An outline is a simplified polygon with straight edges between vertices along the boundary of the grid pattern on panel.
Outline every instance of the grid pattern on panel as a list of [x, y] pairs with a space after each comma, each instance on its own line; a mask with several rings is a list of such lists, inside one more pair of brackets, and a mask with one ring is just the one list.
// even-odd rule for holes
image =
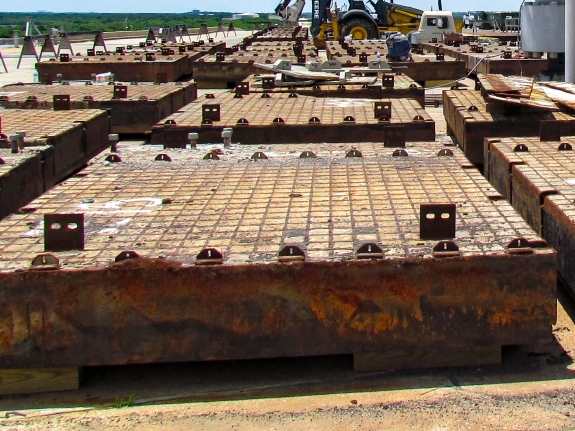
[[[220, 160], [202, 160], [205, 150], [163, 150], [151, 147], [127, 147], [121, 149], [122, 163], [106, 163], [104, 154], [99, 156], [79, 175], [71, 178], [28, 205], [28, 213], [13, 215], [0, 222], [0, 267], [7, 271], [27, 266], [33, 257], [43, 252], [43, 214], [80, 212], [85, 214], [86, 250], [57, 253], [66, 267], [107, 265], [123, 250], [136, 250], [141, 256], [169, 258], [191, 265], [202, 248], [213, 247], [224, 253], [225, 264], [274, 262], [281, 247], [286, 244], [300, 244], [310, 261], [354, 259], [356, 249], [364, 242], [377, 242], [383, 247], [385, 258], [429, 257], [436, 242], [419, 239], [419, 209], [421, 203], [454, 203], [457, 207], [457, 230], [455, 238], [463, 255], [504, 254], [508, 243], [516, 237], [537, 238], [531, 230], [505, 201], [488, 199], [491, 188], [477, 171], [465, 168], [465, 157], [456, 149], [454, 157], [438, 157], [437, 152], [442, 146], [436, 142], [408, 145], [409, 157], [392, 157], [393, 150], [378, 144], [359, 144], [354, 147], [363, 153], [362, 158], [345, 158], [347, 147], [342, 145], [277, 145], [268, 152], [269, 160], [251, 161], [252, 147], [236, 145], [224, 150]], [[172, 158], [171, 162], [153, 161], [158, 153], [166, 153]], [[303, 150], [314, 151], [316, 158], [300, 159]]]

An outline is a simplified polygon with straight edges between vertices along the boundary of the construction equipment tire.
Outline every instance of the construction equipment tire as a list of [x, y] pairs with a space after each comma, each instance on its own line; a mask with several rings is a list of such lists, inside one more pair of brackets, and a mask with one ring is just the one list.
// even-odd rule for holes
[[342, 37], [346, 36], [351, 35], [353, 39], [357, 40], [372, 39], [378, 39], [377, 31], [371, 23], [365, 20], [361, 19], [353, 19], [343, 24], [341, 32]]

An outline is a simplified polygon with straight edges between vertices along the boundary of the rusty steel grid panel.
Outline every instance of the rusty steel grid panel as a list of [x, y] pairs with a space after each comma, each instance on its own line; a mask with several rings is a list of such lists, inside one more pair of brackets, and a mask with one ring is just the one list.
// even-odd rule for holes
[[53, 95], [66, 94], [70, 96], [70, 109], [108, 109], [111, 117], [112, 133], [142, 133], [149, 132], [152, 126], [197, 98], [197, 87], [194, 81], [189, 83], [173, 83], [157, 84], [147, 83], [115, 84], [127, 86], [127, 98], [114, 98], [114, 89], [116, 85], [99, 84], [93, 85], [64, 85], [60, 84], [44, 85], [12, 85], [4, 86], [0, 92], [0, 106], [12, 109], [53, 109]]
[[[468, 72], [473, 71], [474, 74], [496, 74], [520, 76], [533, 76], [537, 75], [548, 68], [548, 61], [546, 58], [540, 59], [532, 59], [518, 58], [519, 51], [517, 47], [497, 46], [490, 46], [483, 48], [482, 52], [473, 52], [474, 48], [478, 44], [466, 44], [458, 47], [450, 46], [440, 43], [435, 44], [427, 43], [422, 45], [427, 51], [440, 53], [463, 62]], [[511, 57], [505, 58], [506, 55]]]
[[494, 184], [505, 184], [507, 191], [506, 195], [516, 209], [558, 252], [558, 269], [561, 276], [573, 293], [575, 289], [575, 213], [574, 209], [575, 193], [573, 186], [575, 182], [575, 155], [572, 149], [575, 144], [574, 138], [563, 139], [559, 142], [542, 142], [535, 138], [489, 139], [489, 161], [488, 172]]
[[52, 147], [51, 151], [43, 152], [42, 161], [42, 176], [37, 180], [43, 182], [43, 190], [47, 190], [70, 174], [83, 166], [89, 159], [103, 150], [109, 145], [107, 137], [110, 132], [110, 117], [107, 111], [91, 109], [64, 111], [38, 110], [5, 109], [0, 113], [1, 125], [0, 146], [7, 148], [11, 145], [8, 141], [9, 136], [21, 131], [26, 132], [26, 136], [23, 141], [25, 147], [34, 147], [48, 145]]
[[444, 91], [443, 101], [443, 111], [445, 116], [449, 134], [453, 135], [464, 152], [471, 162], [480, 165], [484, 165], [484, 139], [498, 137], [538, 137], [543, 127], [557, 130], [561, 136], [575, 135], [575, 117], [567, 113], [561, 112], [538, 112], [525, 109], [518, 115], [505, 115], [499, 104], [487, 104], [479, 91], [464, 90]]
[[[458, 151], [439, 157], [440, 143], [408, 144], [405, 157], [393, 157], [394, 149], [383, 148], [381, 144], [357, 144], [354, 150], [363, 157], [345, 157], [351, 148], [341, 145], [303, 145], [275, 146], [265, 153], [267, 159], [252, 160], [253, 148], [235, 145], [230, 148], [199, 145], [197, 150], [161, 150], [149, 147], [120, 148], [120, 162], [110, 163], [99, 155], [87, 169], [32, 202], [28, 213], [13, 215], [0, 223], [0, 291], [3, 301], [1, 326], [0, 365], [6, 367], [89, 365], [335, 354], [390, 350], [522, 344], [549, 338], [556, 311], [554, 251], [541, 247], [541, 241], [504, 200], [491, 198], [495, 191]], [[55, 253], [61, 269], [28, 270], [33, 257], [44, 253], [42, 220], [45, 214], [83, 213], [85, 218], [85, 250]], [[442, 258], [433, 251], [439, 241], [419, 239], [420, 203], [455, 203], [457, 253]], [[289, 244], [303, 252], [286, 263], [281, 250]], [[507, 247], [517, 237], [531, 242], [517, 254]], [[211, 262], [198, 262], [208, 249], [222, 257]], [[205, 153], [218, 150], [220, 160], [203, 160]], [[303, 151], [313, 152], [317, 157], [299, 158]], [[113, 263], [117, 256], [138, 258]], [[356, 253], [372, 250], [368, 260]]]
[[[238, 98], [233, 93], [223, 93], [210, 98], [200, 98], [185, 107], [177, 113], [167, 118], [165, 122], [154, 127], [152, 131], [152, 142], [160, 144], [182, 144], [187, 142], [187, 133], [194, 132], [199, 133], [200, 142], [216, 142], [220, 140], [221, 130], [227, 127], [234, 127], [234, 141], [245, 143], [268, 144], [299, 142], [369, 142], [383, 140], [383, 128], [387, 125], [405, 125], [406, 141], [432, 141], [435, 137], [435, 123], [417, 101], [410, 99], [382, 100], [391, 102], [393, 111], [389, 122], [374, 117], [374, 99], [348, 99], [306, 96], [280, 93], [271, 95], [268, 99], [256, 93]], [[207, 122], [202, 117], [202, 105], [219, 104], [221, 116], [219, 121]], [[309, 121], [316, 117], [319, 121]]]
[[[68, 62], [54, 61], [50, 60], [38, 62], [36, 66], [40, 77], [49, 76], [55, 81], [59, 74], [65, 80], [91, 80], [93, 74], [112, 72], [117, 80], [129, 82], [135, 81], [142, 82], [157, 82], [159, 74], [164, 74], [168, 82], [174, 82], [183, 76], [191, 73], [193, 62], [205, 55], [201, 52], [190, 52], [181, 54], [176, 51], [173, 55], [162, 55], [156, 51], [122, 55], [73, 56]], [[147, 55], [152, 55], [148, 60]]]
[[43, 161], [49, 160], [54, 148], [49, 146], [38, 146], [20, 150], [17, 154], [13, 154], [10, 149], [0, 149], [0, 219], [18, 210], [26, 205], [34, 199], [42, 194], [46, 189], [44, 182]]
[[372, 85], [378, 88], [370, 88], [371, 85], [347, 84], [332, 84], [315, 82], [320, 85], [295, 86], [291, 86], [289, 82], [285, 82], [283, 86], [276, 86], [272, 89], [265, 88], [262, 84], [262, 78], [271, 78], [275, 79], [274, 75], [269, 75], [251, 76], [246, 79], [250, 86], [250, 92], [257, 93], [286, 93], [295, 92], [302, 95], [309, 95], [319, 97], [371, 98], [388, 98], [392, 99], [401, 98], [416, 99], [423, 107], [425, 102], [425, 89], [418, 83], [402, 73], [393, 74], [394, 82], [394, 86], [391, 88], [382, 87], [381, 77]]

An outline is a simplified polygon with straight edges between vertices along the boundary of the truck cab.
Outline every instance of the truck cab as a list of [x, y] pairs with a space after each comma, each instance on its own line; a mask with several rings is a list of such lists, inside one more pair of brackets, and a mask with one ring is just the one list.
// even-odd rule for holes
[[451, 11], [425, 11], [422, 15], [419, 28], [417, 31], [409, 33], [408, 37], [412, 45], [431, 42], [434, 37], [439, 41], [441, 41], [444, 34], [458, 33], [457, 32], [453, 16]]

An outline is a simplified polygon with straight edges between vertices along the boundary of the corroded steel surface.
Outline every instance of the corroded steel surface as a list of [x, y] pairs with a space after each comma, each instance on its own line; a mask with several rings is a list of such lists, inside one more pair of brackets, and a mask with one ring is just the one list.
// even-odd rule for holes
[[80, 168], [93, 156], [100, 152], [109, 145], [108, 138], [110, 131], [110, 118], [107, 111], [89, 109], [68, 111], [30, 110], [11, 109], [2, 111], [0, 115], [3, 138], [0, 143], [4, 147], [9, 147], [9, 142], [5, 138], [20, 131], [27, 132], [24, 141], [25, 146], [51, 145], [53, 151], [43, 153], [44, 157], [42, 171], [43, 191], [48, 189], [74, 171]]
[[[532, 59], [518, 58], [519, 51], [514, 47], [490, 45], [483, 47], [483, 53], [472, 52], [472, 45], [463, 45], [459, 47], [448, 46], [440, 43], [435, 44], [424, 44], [425, 49], [431, 52], [437, 52], [458, 60], [463, 61], [468, 72], [472, 71], [476, 74], [495, 74], [525, 76], [535, 76], [548, 68], [548, 61], [546, 58], [540, 59]], [[503, 58], [505, 50], [511, 53], [511, 58]]]
[[127, 97], [114, 98], [114, 91], [115, 85], [99, 84], [93, 85], [65, 85], [61, 84], [43, 85], [10, 85], [0, 88], [0, 106], [7, 108], [38, 109], [53, 109], [53, 99], [55, 95], [70, 95], [70, 109], [108, 109], [111, 115], [112, 133], [143, 133], [151, 130], [152, 126], [197, 98], [197, 88], [195, 82], [158, 84], [144, 83], [127, 83], [115, 82], [116, 86], [127, 86]]
[[558, 142], [542, 142], [535, 138], [490, 139], [488, 172], [494, 184], [506, 182], [508, 186], [506, 196], [519, 213], [558, 251], [558, 262], [559, 272], [571, 289], [575, 291], [575, 259], [573, 251], [575, 246], [575, 212], [573, 204], [575, 197], [573, 186], [575, 182], [575, 154], [571, 148], [575, 145], [575, 140], [571, 137]]
[[11, 153], [11, 149], [0, 149], [0, 188], [0, 219], [24, 206], [40, 195], [45, 191], [43, 168], [43, 161], [50, 160], [53, 149], [49, 146], [40, 146], [36, 147], [30, 147], [21, 150], [16, 154]]
[[[233, 93], [216, 94], [213, 98], [200, 98], [188, 105], [152, 129], [152, 143], [173, 144], [187, 143], [187, 132], [199, 132], [201, 142], [216, 142], [220, 140], [221, 130], [225, 127], [234, 127], [234, 141], [245, 143], [336, 142], [366, 142], [383, 140], [383, 128], [387, 125], [405, 125], [405, 136], [408, 141], [432, 141], [435, 137], [435, 123], [417, 101], [410, 99], [379, 100], [378, 102], [391, 101], [392, 111], [390, 122], [382, 122], [374, 114], [374, 99], [347, 99], [298, 95], [294, 97], [284, 93], [273, 94], [268, 98], [262, 98], [262, 94], [252, 93], [237, 99]], [[202, 105], [220, 104], [220, 120], [210, 125], [202, 124]], [[320, 122], [309, 123], [315, 116]], [[247, 120], [247, 124], [241, 125], [241, 119]], [[348, 117], [353, 117], [353, 121], [344, 121]]]
[[382, 82], [381, 77], [374, 77], [375, 81], [373, 85], [379, 87], [375, 92], [366, 85], [352, 84], [329, 84], [329, 82], [323, 83], [319, 81], [316, 82], [317, 86], [312, 85], [300, 86], [286, 82], [283, 86], [279, 86], [272, 89], [263, 89], [261, 79], [265, 76], [274, 78], [274, 75], [261, 75], [256, 77], [252, 76], [247, 79], [250, 85], [250, 92], [262, 92], [277, 93], [294, 92], [304, 95], [313, 95], [319, 97], [373, 98], [389, 98], [393, 99], [400, 98], [408, 98], [417, 100], [424, 107], [425, 95], [425, 90], [420, 84], [400, 72], [393, 74], [394, 82], [393, 87], [387, 88], [382, 86]]
[[[538, 238], [504, 200], [490, 200], [493, 190], [456, 148], [454, 156], [437, 156], [440, 143], [408, 145], [408, 157], [392, 157], [393, 150], [377, 144], [359, 144], [355, 147], [364, 157], [345, 158], [348, 148], [338, 145], [293, 145], [272, 147], [266, 160], [251, 161], [251, 147], [200, 146], [197, 150], [166, 150], [138, 147], [120, 148], [120, 163], [108, 163], [99, 155], [81, 175], [71, 178], [33, 202], [28, 213], [13, 215], [0, 223], [0, 291], [4, 302], [0, 325], [0, 364], [4, 367], [84, 365], [249, 358], [350, 353], [369, 351], [531, 343], [550, 336], [555, 316], [555, 253], [547, 248], [530, 248], [527, 254], [507, 253], [507, 244], [520, 236], [536, 243]], [[58, 252], [62, 270], [26, 271], [32, 258], [43, 251], [43, 214], [81, 212], [85, 218], [85, 250]], [[419, 205], [432, 202], [457, 204], [455, 240], [461, 255], [449, 258], [431, 257], [436, 241], [419, 239]], [[193, 265], [200, 250], [213, 247], [223, 253], [222, 265]], [[305, 261], [278, 262], [278, 251], [287, 244], [296, 244], [305, 252]], [[380, 244], [383, 260], [361, 260], [355, 253], [365, 242]], [[133, 250], [144, 257], [111, 264], [123, 250]], [[218, 148], [220, 160], [202, 160], [205, 153]], [[172, 161], [153, 161], [160, 152], [167, 154]], [[305, 150], [315, 152], [316, 158], [299, 158]]]
[[[413, 61], [399, 62], [390, 62], [391, 67], [396, 71], [406, 74], [415, 81], [451, 80], [463, 78], [466, 74], [465, 65], [462, 61], [448, 57], [443, 60], [437, 60], [435, 54], [418, 54], [411, 52]], [[366, 65], [368, 61], [377, 60], [377, 52], [382, 60], [385, 60], [388, 51], [385, 42], [379, 41], [354, 41], [348, 42], [343, 46], [338, 42], [327, 42], [326, 51], [329, 59], [340, 61], [343, 66], [349, 67]], [[363, 61], [360, 57], [363, 54], [367, 54], [367, 61]]]
[[298, 42], [302, 47], [300, 52], [296, 47], [296, 42], [290, 41], [261, 42], [257, 40], [248, 45], [244, 43], [229, 50], [224, 54], [207, 56], [198, 60], [192, 65], [194, 79], [200, 83], [205, 82], [210, 83], [221, 82], [225, 83], [229, 82], [234, 83], [240, 81], [253, 74], [262, 72], [253, 63], [273, 64], [277, 60], [290, 60], [294, 64], [304, 65], [309, 61], [321, 61], [316, 48], [311, 43], [306, 41]]
[[123, 81], [154, 82], [165, 80], [171, 82], [178, 80], [183, 76], [191, 74], [193, 62], [205, 55], [203, 52], [192, 52], [180, 53], [176, 51], [172, 54], [164, 55], [153, 52], [148, 53], [154, 56], [152, 60], [146, 60], [146, 53], [85, 56], [71, 56], [69, 62], [58, 61], [54, 59], [38, 62], [36, 67], [42, 81], [48, 76], [55, 81], [60, 73], [63, 80], [91, 80], [94, 74], [112, 72], [117, 80]]
[[484, 164], [484, 139], [492, 137], [531, 136], [539, 136], [542, 130], [552, 129], [562, 136], [575, 135], [575, 117], [567, 113], [561, 112], [541, 112], [521, 107], [520, 111], [506, 114], [503, 105], [496, 102], [486, 103], [480, 92], [467, 90], [444, 91], [444, 100], [443, 109], [449, 132], [454, 136], [468, 158], [475, 164]]

